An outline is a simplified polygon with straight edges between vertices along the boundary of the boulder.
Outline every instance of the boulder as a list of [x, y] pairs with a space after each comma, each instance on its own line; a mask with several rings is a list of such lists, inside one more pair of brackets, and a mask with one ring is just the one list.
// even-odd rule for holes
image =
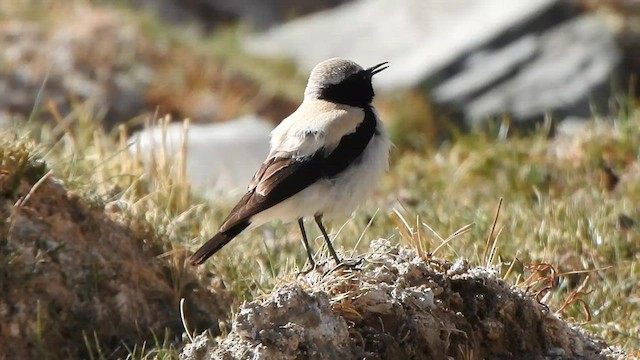
[[325, 0], [319, 1], [315, 0], [128, 0], [131, 4], [142, 8], [149, 9], [172, 22], [193, 22], [198, 23], [209, 29], [224, 23], [241, 21], [257, 28], [266, 28], [280, 23], [295, 16], [299, 16], [332, 7], [350, 0]]
[[399, 0], [392, 7], [385, 0], [361, 0], [295, 20], [247, 39], [244, 45], [249, 52], [264, 57], [290, 56], [304, 73], [320, 61], [333, 56], [347, 57], [365, 66], [387, 60], [391, 67], [376, 80], [376, 86], [384, 92], [417, 87], [425, 89], [436, 103], [451, 111], [454, 118], [471, 125], [505, 113], [520, 122], [542, 119], [549, 112], [563, 116], [590, 116], [591, 104], [605, 104], [611, 94], [611, 81], [621, 62], [621, 53], [615, 41], [614, 30], [603, 20], [593, 15], [582, 15], [573, 2], [562, 0], [538, 0], [523, 2], [504, 0], [454, 0], [445, 2], [434, 0]]
[[433, 89], [433, 97], [435, 101], [461, 111], [466, 122], [474, 124], [504, 113], [509, 114], [514, 120], [522, 122], [539, 119], [547, 112], [559, 117], [590, 117], [595, 109], [605, 110], [611, 93], [610, 82], [621, 62], [621, 53], [614, 40], [614, 35], [606, 23], [596, 15], [583, 15], [567, 21], [539, 34], [529, 34], [499, 48], [479, 50], [467, 58], [458, 73], [448, 78]]

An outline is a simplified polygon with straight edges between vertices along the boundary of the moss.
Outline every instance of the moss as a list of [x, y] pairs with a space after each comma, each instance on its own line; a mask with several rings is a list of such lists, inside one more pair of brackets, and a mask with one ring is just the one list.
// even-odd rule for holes
[[0, 132], [0, 172], [3, 177], [0, 183], [0, 193], [9, 198], [17, 200], [16, 195], [20, 184], [23, 179], [32, 185], [34, 184], [44, 176], [47, 170], [46, 164], [42, 160], [32, 144], [22, 142], [8, 134]]

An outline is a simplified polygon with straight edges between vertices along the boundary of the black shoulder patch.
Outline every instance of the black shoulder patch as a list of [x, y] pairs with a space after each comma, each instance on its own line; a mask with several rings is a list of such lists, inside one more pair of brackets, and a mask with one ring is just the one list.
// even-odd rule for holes
[[376, 117], [372, 108], [369, 106], [364, 109], [365, 116], [363, 121], [356, 127], [355, 131], [343, 137], [337, 147], [325, 157], [321, 151], [317, 152], [312, 160], [317, 163], [325, 177], [330, 178], [336, 177], [350, 165], [355, 162], [359, 162], [362, 154], [369, 143], [378, 130], [376, 128], [377, 124]]

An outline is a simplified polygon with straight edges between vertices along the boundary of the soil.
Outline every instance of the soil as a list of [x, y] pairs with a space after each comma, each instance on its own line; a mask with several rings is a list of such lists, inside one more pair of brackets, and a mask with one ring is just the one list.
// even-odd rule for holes
[[228, 316], [228, 302], [224, 289], [204, 288], [190, 271], [179, 272], [169, 256], [158, 256], [165, 253], [163, 240], [143, 230], [134, 231], [120, 222], [110, 218], [114, 208], [96, 200], [89, 200], [67, 190], [60, 181], [50, 176], [45, 178], [46, 169], [44, 164], [32, 159], [24, 161], [19, 150], [12, 152], [5, 143], [0, 149], [0, 359], [24, 359], [125, 358], [135, 346], [165, 340], [178, 345], [183, 329], [180, 318], [179, 301], [184, 297], [187, 306], [200, 316], [197, 326], [210, 328], [214, 335], [218, 332], [218, 319], [223, 322]]

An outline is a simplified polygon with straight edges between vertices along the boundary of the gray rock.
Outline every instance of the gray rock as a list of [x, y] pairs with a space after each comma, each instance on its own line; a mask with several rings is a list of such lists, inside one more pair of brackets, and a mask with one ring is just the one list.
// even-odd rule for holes
[[401, 88], [421, 87], [429, 91], [435, 102], [451, 112], [452, 118], [471, 124], [482, 122], [491, 117], [506, 114], [519, 123], [542, 119], [548, 112], [562, 118], [568, 116], [588, 118], [592, 112], [592, 107], [606, 104], [610, 96], [611, 81], [622, 59], [611, 28], [601, 19], [595, 16], [581, 15], [572, 2], [564, 0], [539, 0], [520, 2], [505, 0], [399, 0], [392, 7], [386, 0], [361, 0], [294, 21], [248, 39], [244, 46], [252, 53], [262, 56], [287, 56], [293, 59], [305, 73], [320, 61], [335, 56], [350, 58], [366, 66], [386, 60], [390, 62], [390, 68], [376, 80], [376, 86], [386, 92]]
[[541, 34], [531, 34], [495, 50], [478, 51], [469, 57], [461, 71], [433, 89], [433, 94], [435, 101], [460, 109], [468, 123], [478, 123], [489, 117], [505, 113], [520, 122], [541, 118], [547, 111], [562, 117], [570, 116], [589, 117], [594, 107], [605, 106], [609, 96], [610, 81], [622, 58], [610, 28], [599, 17], [587, 15], [572, 19]]
[[327, 58], [338, 56], [349, 58], [363, 65], [375, 64], [387, 60], [392, 66], [375, 82], [382, 88], [412, 87], [420, 84], [470, 50], [497, 37], [507, 29], [512, 28], [560, 4], [562, 0], [536, 0], [519, 2], [508, 0], [397, 0], [392, 5], [386, 0], [360, 0], [295, 20], [248, 39], [245, 44], [247, 50], [259, 56], [289, 56], [301, 67], [301, 72], [307, 72], [317, 63]]
[[[245, 189], [253, 175], [269, 152], [269, 135], [272, 128], [271, 124], [253, 116], [249, 116], [223, 123], [209, 124], [191, 124], [187, 132], [187, 161], [186, 168], [188, 179], [195, 190], [210, 198], [237, 195]], [[166, 152], [172, 163], [177, 165], [185, 133], [185, 129], [183, 123], [171, 123], [164, 130], [160, 127], [149, 128], [135, 134], [130, 141], [130, 148], [133, 153], [140, 153], [142, 161], [148, 166], [153, 159], [152, 154], [158, 153], [164, 144], [166, 144]]]
[[152, 10], [161, 16], [171, 21], [178, 22], [195, 22], [201, 24], [206, 28], [212, 28], [225, 22], [236, 21], [241, 21], [255, 27], [266, 28], [279, 23], [294, 16], [299, 16], [331, 7], [350, 0], [127, 0], [133, 5]]

